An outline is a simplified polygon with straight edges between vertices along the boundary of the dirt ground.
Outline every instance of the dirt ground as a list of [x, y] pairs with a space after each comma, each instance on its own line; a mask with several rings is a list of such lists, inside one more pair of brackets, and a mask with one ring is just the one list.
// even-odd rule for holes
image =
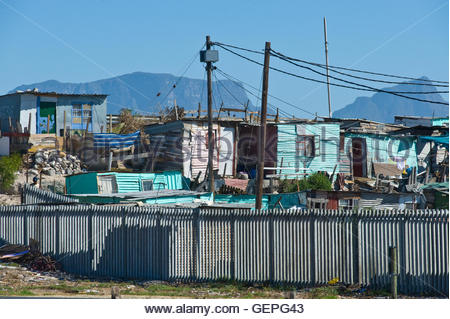
[[[14, 184], [12, 194], [8, 194], [0, 193], [0, 205], [20, 205], [19, 185], [25, 184], [27, 179], [25, 172], [18, 172], [16, 180]], [[62, 175], [56, 175], [52, 176], [42, 175], [42, 186], [44, 190], [48, 188], [52, 190], [55, 188], [58, 192], [63, 192], [65, 183], [65, 177]], [[28, 184], [32, 184], [32, 178], [30, 175], [28, 182]]]
[[[111, 298], [111, 287], [117, 287], [121, 298], [226, 298], [270, 298], [277, 299], [281, 298], [294, 299], [335, 299], [380, 298], [385, 299], [389, 298], [389, 291], [372, 291], [339, 285], [329, 285], [320, 287], [299, 289], [294, 287], [258, 285], [253, 285], [230, 281], [203, 283], [179, 283], [159, 281], [125, 281], [103, 280], [91, 280], [87, 278], [73, 276], [60, 271], [54, 272], [39, 272], [31, 271], [15, 263], [0, 263], [0, 298], [15, 297], [54, 297], [77, 298]], [[400, 296], [400, 298], [412, 298], [414, 297]]]

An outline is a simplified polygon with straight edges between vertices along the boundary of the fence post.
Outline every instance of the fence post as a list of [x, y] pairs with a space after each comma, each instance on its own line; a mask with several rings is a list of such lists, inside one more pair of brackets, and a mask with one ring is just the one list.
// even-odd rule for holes
[[391, 277], [391, 289], [392, 297], [393, 299], [397, 299], [397, 281], [398, 277], [397, 264], [397, 249], [394, 245], [394, 247], [389, 247], [389, 269]]
[[94, 270], [93, 264], [94, 265], [95, 265], [94, 258], [94, 254], [93, 233], [93, 212], [91, 206], [88, 211], [88, 249], [89, 263], [90, 263], [88, 272], [91, 276]]
[[[269, 279], [270, 283], [274, 283], [274, 269], [275, 265], [274, 246], [274, 217], [273, 210], [270, 210], [268, 214], [269, 226]], [[261, 210], [258, 212], [261, 213]]]
[[192, 261], [191, 280], [193, 280], [197, 279], [197, 261], [198, 251], [199, 237], [198, 239], [199, 233], [198, 229], [199, 217], [199, 208], [194, 208], [192, 212]]
[[23, 245], [27, 245], [28, 241], [28, 207], [26, 206], [24, 206], [23, 221]]
[[128, 231], [126, 223], [126, 208], [122, 207], [121, 211], [122, 215], [121, 220], [122, 235], [123, 253], [123, 276], [121, 277], [127, 278], [128, 272]]
[[231, 210], [230, 217], [230, 253], [231, 257], [230, 266], [230, 274], [231, 280], [235, 280], [235, 219], [234, 210]]
[[316, 266], [315, 241], [316, 237], [315, 226], [315, 219], [318, 217], [315, 214], [314, 209], [311, 209], [309, 216], [309, 227], [310, 255], [310, 275], [311, 285], [314, 286], [316, 282]]
[[156, 250], [157, 260], [159, 261], [157, 274], [158, 272], [158, 278], [155, 278], [161, 280], [163, 279], [163, 267], [162, 248], [163, 242], [161, 224], [161, 213], [158, 209], [158, 211], [156, 214], [156, 229], [157, 233], [158, 243], [156, 243]]
[[360, 279], [359, 258], [359, 231], [358, 227], [359, 223], [359, 218], [358, 213], [356, 210], [352, 215], [351, 235], [352, 237], [352, 255], [353, 283], [356, 284], [360, 283]]
[[408, 293], [408, 286], [406, 279], [406, 267], [405, 269], [406, 263], [406, 231], [407, 213], [403, 211], [400, 216], [399, 237], [399, 258], [398, 263], [400, 266], [400, 272], [398, 275], [400, 279], [400, 291]]
[[[59, 255], [60, 251], [60, 242], [59, 238], [60, 232], [60, 216], [61, 209], [59, 209], [54, 212], [55, 216], [55, 250], [54, 255], [57, 256], [58, 260], [60, 257]], [[65, 209], [66, 207], [62, 208]]]

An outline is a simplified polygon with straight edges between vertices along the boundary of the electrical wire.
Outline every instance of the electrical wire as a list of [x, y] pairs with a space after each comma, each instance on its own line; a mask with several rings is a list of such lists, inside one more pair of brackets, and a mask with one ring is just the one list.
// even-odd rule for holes
[[[213, 73], [214, 76], [216, 80], [216, 83], [219, 83], [226, 91], [232, 98], [233, 96], [233, 99], [237, 101], [238, 104], [245, 104], [243, 103], [237, 98], [236, 97], [236, 96], [229, 91], [226, 87], [217, 77], [215, 73]], [[222, 101], [223, 103], [223, 100]]]
[[[428, 94], [445, 93], [449, 93], [449, 91], [427, 91], [423, 92], [413, 91], [388, 91], [381, 89], [374, 88], [366, 85], [346, 80], [330, 75], [328, 77], [342, 82], [366, 88], [370, 90], [397, 95], [400, 94]], [[322, 76], [327, 77], [327, 75], [323, 73], [311, 68], [311, 67], [304, 66], [294, 62], [290, 61], [290, 60], [276, 54], [271, 54], [271, 55], [298, 67], [311, 71]]]
[[[375, 79], [358, 76], [343, 72], [337, 71], [332, 68], [328, 67], [328, 70], [335, 73], [350, 77], [367, 81], [377, 82], [384, 83], [392, 84], [407, 85], [428, 86], [437, 87], [450, 87], [447, 85], [442, 85], [431, 83], [425, 83], [405, 82], [391, 81]], [[321, 64], [295, 58], [289, 57], [281, 53], [271, 49], [271, 51], [278, 55], [290, 60], [299, 62], [319, 67], [323, 69], [327, 69], [326, 65]], [[421, 79], [414, 79], [420, 81], [428, 81]], [[447, 92], [435, 92], [433, 93], [449, 93]]]
[[[167, 93], [161, 100], [163, 102], [172, 91], [176, 88], [180, 81], [190, 68], [194, 62], [197, 57], [199, 56], [200, 52], [205, 46], [207, 44], [203, 44], [201, 48], [196, 53], [190, 61], [182, 74], [180, 75]], [[149, 104], [151, 108], [153, 102], [158, 98], [160, 97], [161, 93], [162, 90], [159, 90], [155, 97], [152, 99], [151, 99]], [[167, 85], [163, 88], [167, 87], [168, 84], [165, 84]]]
[[[427, 79], [420, 79], [412, 77], [397, 75], [388, 74], [376, 72], [350, 68], [337, 66], [330, 66], [329, 64], [328, 68], [338, 69], [355, 72], [381, 76], [386, 77], [397, 78], [401, 79], [414, 80], [424, 82], [441, 83], [446, 84], [450, 83], [447, 81], [442, 81]], [[258, 51], [244, 48], [218, 42], [214, 42], [218, 45], [226, 46], [241, 50], [242, 50], [254, 53], [263, 54], [263, 53]], [[327, 67], [324, 65], [319, 63], [311, 62], [299, 59], [297, 59], [285, 56], [286, 57], [293, 60], [318, 66], [322, 66]]]
[[[221, 74], [221, 75], [232, 81], [236, 81], [246, 85], [250, 87], [256, 91], [260, 91], [257, 88], [247, 83], [228, 74], [221, 69], [217, 67], [216, 68]], [[303, 108], [291, 103], [286, 101], [271, 94], [268, 94], [270, 97], [292, 107], [311, 115], [315, 116], [315, 114]], [[260, 100], [260, 97], [245, 89], [245, 87], [241, 87], [247, 92], [253, 96]]]
[[[330, 83], [330, 85], [358, 90], [363, 91], [371, 91], [390, 94], [400, 97], [421, 102], [426, 102], [436, 104], [449, 105], [448, 103], [421, 99], [403, 95], [394, 92], [378, 89], [368, 86], [344, 80], [338, 78], [332, 77], [341, 81], [348, 83], [354, 84], [363, 87], [357, 87], [345, 85], [334, 83]], [[273, 67], [269, 67], [269, 68], [278, 72], [295, 77], [323, 84], [327, 84], [326, 81], [319, 80], [306, 77], [283, 70]], [[227, 48], [219, 45], [221, 47], [225, 50], [244, 59], [261, 66], [265, 66], [263, 64], [252, 59], [242, 55]], [[313, 70], [315, 72], [321, 74], [319, 71]], [[292, 60], [288, 62], [293, 63]], [[327, 76], [324, 73], [323, 76]], [[303, 66], [301, 67], [308, 68]]]

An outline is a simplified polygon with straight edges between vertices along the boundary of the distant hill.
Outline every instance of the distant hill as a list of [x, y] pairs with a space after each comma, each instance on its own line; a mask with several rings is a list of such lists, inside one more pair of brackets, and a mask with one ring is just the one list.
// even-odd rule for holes
[[[22, 90], [37, 88], [41, 91], [53, 91], [61, 93], [73, 93], [80, 94], [87, 93], [108, 94], [108, 113], [118, 114], [122, 108], [129, 108], [139, 113], [149, 112], [152, 113], [158, 113], [160, 109], [166, 106], [173, 106], [175, 98], [178, 105], [187, 110], [197, 110], [200, 101], [204, 110], [207, 106], [207, 102], [206, 81], [202, 80], [183, 77], [179, 80], [175, 88], [169, 93], [178, 78], [170, 74], [159, 74], [140, 72], [133, 72], [135, 73], [126, 74], [115, 77], [84, 83], [65, 83], [53, 80], [19, 86], [11, 91]], [[246, 103], [248, 98], [246, 93], [240, 84], [227, 80], [221, 80], [220, 83], [213, 82], [214, 102], [213, 107], [218, 109], [223, 100], [225, 106], [235, 106]], [[160, 92], [159, 96], [156, 95]]]
[[[421, 102], [403, 98], [391, 94], [381, 93], [376, 93], [371, 97], [357, 97], [354, 102], [332, 113], [334, 118], [362, 118], [375, 121], [387, 123], [394, 123], [394, 115], [425, 116], [430, 117], [434, 115], [436, 117], [441, 117], [450, 115], [448, 106], [436, 104]], [[448, 88], [429, 86], [401, 84], [391, 87], [385, 88], [382, 90], [391, 91], [409, 91], [422, 92], [429, 91], [434, 92], [438, 89], [445, 92]], [[410, 96], [433, 101], [446, 102], [439, 93], [430, 94], [410, 95]], [[417, 83], [420, 81], [411, 81], [408, 83]], [[419, 79], [427, 79], [425, 76]]]

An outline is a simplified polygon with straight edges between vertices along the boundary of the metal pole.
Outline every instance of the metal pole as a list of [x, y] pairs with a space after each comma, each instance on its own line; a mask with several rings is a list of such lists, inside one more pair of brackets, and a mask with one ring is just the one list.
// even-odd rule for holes
[[392, 297], [393, 299], [397, 299], [397, 282], [398, 278], [397, 265], [397, 248], [395, 247], [389, 247], [389, 267], [391, 278], [391, 289]]
[[258, 143], [258, 156], [257, 179], [256, 196], [255, 209], [261, 209], [262, 207], [263, 182], [264, 178], [264, 161], [266, 138], [266, 126], [267, 106], [268, 84], [269, 69], [270, 55], [270, 42], [265, 42], [265, 55], [264, 59], [263, 80], [262, 96], [261, 107], [261, 118]]
[[[212, 81], [211, 77], [212, 69], [212, 62], [207, 62], [206, 66], [207, 76], [208, 103], [208, 165], [209, 187], [210, 192], [215, 192], [214, 181], [213, 164], [214, 148], [213, 125], [212, 120], [213, 116], [212, 103]], [[206, 38], [206, 49], [210, 51], [211, 45], [210, 38], [209, 34]]]
[[325, 45], [325, 49], [326, 65], [327, 83], [328, 99], [329, 117], [330, 119], [332, 116], [331, 108], [330, 89], [329, 75], [328, 62], [328, 49], [327, 34], [327, 30], [326, 19], [324, 16], [324, 29]]

